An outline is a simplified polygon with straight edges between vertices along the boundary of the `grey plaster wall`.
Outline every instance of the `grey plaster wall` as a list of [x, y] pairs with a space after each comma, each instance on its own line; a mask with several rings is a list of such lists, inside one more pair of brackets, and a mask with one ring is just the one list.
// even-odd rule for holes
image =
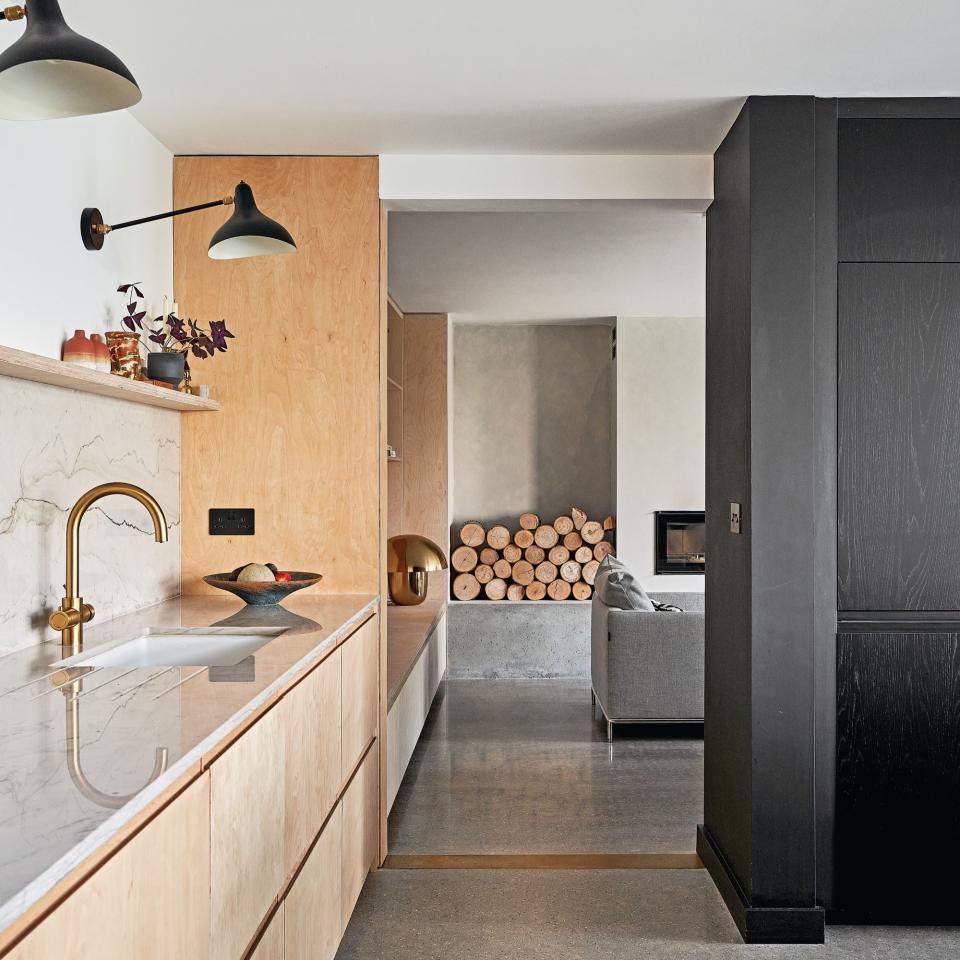
[[613, 475], [611, 326], [603, 324], [557, 324], [509, 325], [455, 324], [453, 335], [453, 521], [514, 519], [528, 509], [550, 519], [578, 505], [597, 518], [614, 512]]

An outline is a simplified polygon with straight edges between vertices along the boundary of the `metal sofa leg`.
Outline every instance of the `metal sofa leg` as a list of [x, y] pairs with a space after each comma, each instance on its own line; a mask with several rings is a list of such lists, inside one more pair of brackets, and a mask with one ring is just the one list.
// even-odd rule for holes
[[613, 742], [614, 738], [614, 726], [613, 721], [607, 720], [607, 738], [608, 742]]
[[596, 695], [594, 690], [591, 685], [591, 704], [594, 705], [596, 704]]

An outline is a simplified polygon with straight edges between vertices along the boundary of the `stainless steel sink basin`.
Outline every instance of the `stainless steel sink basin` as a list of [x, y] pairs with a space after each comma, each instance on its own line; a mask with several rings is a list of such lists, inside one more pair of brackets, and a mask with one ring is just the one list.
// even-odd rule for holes
[[254, 627], [241, 629], [209, 627], [205, 628], [149, 630], [136, 638], [102, 649], [95, 649], [60, 661], [52, 666], [84, 666], [110, 668], [201, 666], [228, 666], [235, 665], [284, 632], [286, 628]]

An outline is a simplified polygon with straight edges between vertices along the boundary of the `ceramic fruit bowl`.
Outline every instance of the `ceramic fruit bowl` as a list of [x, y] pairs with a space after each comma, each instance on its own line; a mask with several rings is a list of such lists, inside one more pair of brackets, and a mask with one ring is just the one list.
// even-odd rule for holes
[[204, 577], [204, 582], [212, 586], [234, 594], [250, 605], [271, 605], [279, 603], [290, 594], [318, 583], [323, 577], [318, 573], [295, 571], [289, 571], [290, 580], [262, 581], [238, 581], [234, 573], [228, 572], [212, 574]]

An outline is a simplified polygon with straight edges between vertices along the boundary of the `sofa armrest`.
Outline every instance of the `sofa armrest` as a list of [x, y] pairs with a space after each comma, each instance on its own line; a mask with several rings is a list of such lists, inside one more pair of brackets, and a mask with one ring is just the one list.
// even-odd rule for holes
[[613, 719], [702, 719], [704, 694], [704, 636], [705, 618], [703, 613], [642, 612], [610, 610], [607, 616], [608, 644], [606, 654], [607, 681], [605, 706]]
[[606, 702], [607, 698], [608, 672], [608, 656], [609, 636], [608, 623], [611, 609], [596, 597], [591, 600], [591, 681], [593, 690], [602, 707]]

